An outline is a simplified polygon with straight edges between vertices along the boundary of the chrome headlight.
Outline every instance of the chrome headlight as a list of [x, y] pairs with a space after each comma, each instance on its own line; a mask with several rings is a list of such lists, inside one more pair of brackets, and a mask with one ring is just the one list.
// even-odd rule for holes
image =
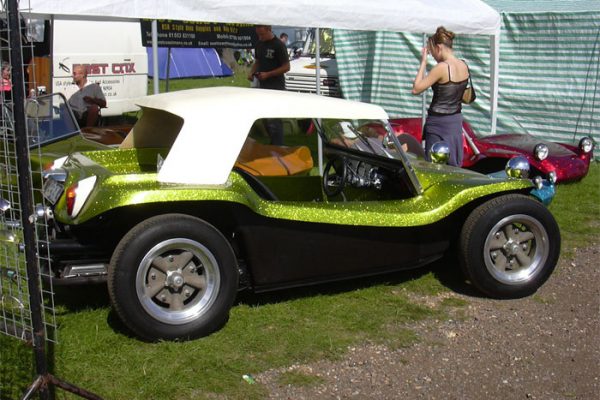
[[449, 159], [450, 151], [448, 144], [444, 142], [437, 142], [432, 145], [430, 152], [430, 155], [432, 162], [440, 164], [447, 164]]
[[530, 166], [528, 160], [523, 156], [517, 156], [512, 158], [508, 161], [506, 165], [505, 170], [508, 176], [512, 178], [528, 178], [529, 176]]
[[588, 153], [592, 151], [594, 147], [594, 143], [592, 139], [588, 137], [583, 137], [579, 142], [579, 149], [584, 153]]
[[541, 144], [537, 144], [534, 148], [534, 155], [537, 160], [542, 161], [546, 159], [549, 153], [549, 150], [547, 145], [543, 144], [539, 143]]
[[557, 180], [557, 173], [554, 171], [550, 171], [548, 174], [548, 180], [553, 184], [555, 184]]

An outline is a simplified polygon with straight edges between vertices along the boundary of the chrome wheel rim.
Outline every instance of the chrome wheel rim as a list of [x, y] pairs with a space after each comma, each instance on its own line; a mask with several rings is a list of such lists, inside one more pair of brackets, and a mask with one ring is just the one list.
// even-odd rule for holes
[[519, 214], [506, 217], [497, 223], [490, 231], [485, 241], [484, 248], [484, 259], [487, 270], [496, 280], [504, 284], [512, 285], [523, 284], [533, 279], [542, 269], [548, 257], [550, 244], [547, 232], [541, 223], [531, 216]]
[[218, 296], [220, 284], [220, 274], [217, 261], [211, 251], [201, 244], [193, 240], [182, 238], [174, 238], [156, 244], [145, 256], [139, 264], [136, 276], [136, 289], [138, 298], [145, 311], [155, 319], [166, 324], [177, 325], [188, 323], [196, 319], [208, 311]]

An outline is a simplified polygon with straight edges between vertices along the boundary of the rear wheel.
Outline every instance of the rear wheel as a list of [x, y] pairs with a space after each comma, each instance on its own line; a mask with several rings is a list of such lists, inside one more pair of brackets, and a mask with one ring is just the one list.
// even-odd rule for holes
[[112, 257], [108, 273], [108, 287], [113, 306], [124, 323], [139, 336], [147, 340], [160, 340], [189, 339], [208, 335], [221, 327], [226, 321], [237, 290], [238, 276], [234, 254], [229, 244], [219, 231], [211, 225], [197, 218], [179, 214], [168, 214], [151, 218], [138, 224], [120, 241]]
[[502, 196], [491, 200], [476, 208], [469, 216], [463, 226], [460, 241], [460, 259], [463, 270], [474, 286], [489, 296], [500, 298], [518, 298], [534, 293], [548, 278], [556, 266], [560, 251], [560, 234], [558, 226], [552, 214], [540, 203], [526, 196], [516, 194]]

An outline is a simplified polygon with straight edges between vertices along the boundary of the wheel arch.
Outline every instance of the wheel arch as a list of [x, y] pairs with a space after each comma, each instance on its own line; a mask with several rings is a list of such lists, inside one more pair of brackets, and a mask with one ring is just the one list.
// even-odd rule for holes
[[90, 242], [97, 242], [99, 237], [104, 237], [108, 247], [114, 247], [130, 230], [143, 221], [159, 215], [172, 214], [182, 214], [198, 218], [213, 226], [231, 243], [233, 234], [236, 226], [245, 213], [242, 209], [247, 209], [242, 205], [232, 202], [218, 201], [186, 202], [166, 203], [157, 203], [130, 205], [112, 209], [78, 225], [70, 225], [69, 229], [76, 238], [83, 243]]
[[[513, 194], [519, 194], [527, 196], [541, 203], [537, 197], [530, 195], [531, 188], [526, 188], [518, 190], [513, 190], [501, 192], [497, 192], [476, 198], [461, 207], [453, 213], [456, 217], [454, 219], [458, 225], [455, 228], [461, 229], [466, 219], [471, 213], [476, 208], [494, 198], [501, 196]], [[452, 240], [456, 241], [458, 238], [456, 237]]]

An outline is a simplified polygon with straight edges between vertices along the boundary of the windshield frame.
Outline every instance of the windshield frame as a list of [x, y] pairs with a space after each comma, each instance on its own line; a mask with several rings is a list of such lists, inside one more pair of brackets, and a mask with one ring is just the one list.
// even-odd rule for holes
[[[58, 92], [26, 99], [26, 124], [29, 141], [31, 147], [38, 146], [43, 146], [77, 136], [81, 136], [81, 130], [64, 94]], [[51, 133], [47, 138], [42, 139], [40, 136], [41, 127], [43, 127], [45, 121], [50, 132], [56, 129], [60, 132], [56, 135]], [[42, 114], [39, 112], [42, 107], [47, 107], [47, 111]], [[53, 118], [56, 114], [59, 118]], [[55, 125], [56, 121], [61, 121]]]
[[[325, 120], [321, 119], [313, 121], [324, 144], [324, 148], [332, 150], [336, 153], [346, 153], [356, 158], [363, 158], [379, 161], [376, 163], [388, 166], [394, 166], [400, 173], [405, 172], [406, 178], [411, 186], [414, 195], [419, 195], [423, 193], [423, 189], [414, 170], [409, 157], [403, 149], [388, 120], [365, 120], [329, 119]], [[377, 123], [374, 127], [379, 131], [377, 137], [367, 135], [361, 128], [370, 128]], [[378, 149], [373, 147], [379, 145]]]

